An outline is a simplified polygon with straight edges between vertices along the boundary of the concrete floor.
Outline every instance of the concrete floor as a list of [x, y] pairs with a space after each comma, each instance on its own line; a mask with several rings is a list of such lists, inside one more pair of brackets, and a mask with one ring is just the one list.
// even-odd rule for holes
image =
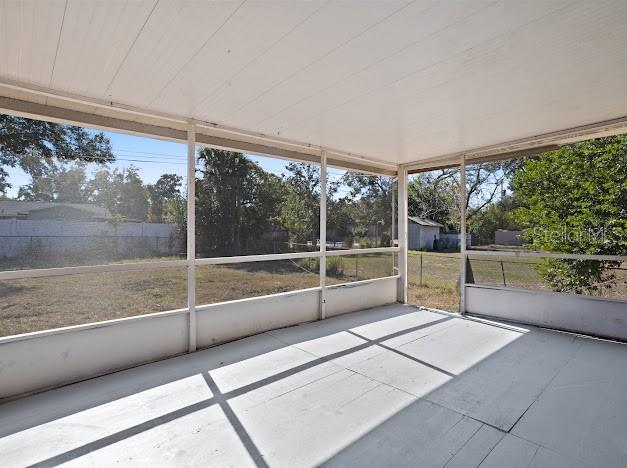
[[482, 467], [545, 466], [550, 467], [627, 466], [627, 346], [529, 327], [517, 328], [463, 319], [399, 305], [350, 314], [315, 323], [274, 331], [206, 350], [94, 379], [0, 405], [0, 467], [53, 465], [110, 466], [115, 464], [141, 466], [414, 466]]

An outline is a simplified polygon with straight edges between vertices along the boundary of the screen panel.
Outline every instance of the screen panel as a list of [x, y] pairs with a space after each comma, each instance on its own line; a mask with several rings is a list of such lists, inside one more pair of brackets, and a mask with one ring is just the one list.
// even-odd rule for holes
[[306, 258], [305, 259], [283, 260], [250, 262], [219, 265], [201, 265], [196, 267], [196, 305], [210, 304], [304, 289], [319, 287], [319, 266], [317, 258]]
[[13, 270], [116, 263], [120, 262], [165, 260], [185, 257], [186, 191], [186, 145], [145, 138], [2, 115], [4, 142], [0, 150], [2, 157], [0, 164], [0, 270]]
[[84, 324], [128, 317], [183, 308], [187, 308], [187, 268], [169, 268], [152, 270], [90, 273], [49, 277], [0, 280], [0, 336], [5, 336]]
[[302, 163], [209, 148], [201, 148], [196, 157], [196, 253], [198, 258], [314, 251], [319, 250], [319, 237], [320, 167], [314, 164]]

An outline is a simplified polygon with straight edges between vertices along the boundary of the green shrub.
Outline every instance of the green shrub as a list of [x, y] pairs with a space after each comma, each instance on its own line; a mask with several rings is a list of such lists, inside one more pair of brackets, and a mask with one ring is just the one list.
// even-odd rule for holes
[[[334, 257], [327, 257], [326, 264], [326, 271], [327, 275], [336, 277], [340, 277], [344, 275], [344, 259], [341, 257]], [[313, 273], [319, 273], [319, 258], [303, 258], [305, 259], [300, 259], [296, 262], [300, 267]]]
[[344, 259], [340, 256], [335, 257], [327, 257], [326, 273], [330, 276], [340, 277], [344, 275]]
[[313, 273], [318, 273], [319, 271], [319, 258], [305, 258], [301, 259], [296, 260], [297, 265], [303, 269]]

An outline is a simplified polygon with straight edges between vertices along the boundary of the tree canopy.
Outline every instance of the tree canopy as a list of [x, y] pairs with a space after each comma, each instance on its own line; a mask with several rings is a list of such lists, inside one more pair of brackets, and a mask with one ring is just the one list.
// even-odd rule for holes
[[153, 222], [167, 222], [173, 218], [176, 205], [180, 204], [181, 192], [183, 177], [175, 174], [162, 174], [154, 184], [148, 184], [146, 187], [148, 192], [150, 203], [150, 220]]
[[279, 177], [264, 171], [255, 163], [240, 153], [208, 148], [203, 148], [198, 155], [198, 176], [196, 186], [196, 211], [197, 249], [206, 255], [218, 254], [224, 255], [241, 253], [251, 239], [258, 238], [261, 233], [269, 229], [276, 217], [282, 194]]
[[290, 242], [301, 243], [314, 240], [319, 235], [320, 189], [320, 170], [318, 166], [304, 163], [292, 163], [286, 166], [287, 172], [284, 176], [284, 197], [281, 203], [277, 219], [280, 224], [289, 232], [291, 237]]
[[[513, 176], [512, 185], [515, 193], [521, 200], [521, 206], [514, 211], [516, 221], [524, 228], [526, 241], [532, 246], [543, 251], [580, 254], [626, 255], [627, 251], [627, 136], [622, 135], [596, 139], [562, 147], [555, 151], [545, 153], [537, 157], [527, 158], [522, 166]], [[570, 290], [593, 289], [600, 283], [611, 280], [608, 262], [559, 260], [547, 260], [543, 265], [543, 274], [557, 290]]]
[[6, 167], [18, 167], [34, 178], [49, 176], [56, 169], [59, 162], [79, 161], [87, 163], [92, 162], [103, 164], [113, 162], [115, 157], [111, 150], [110, 141], [102, 132], [92, 133], [81, 127], [60, 124], [0, 114], [0, 193], [4, 194], [11, 186], [8, 180], [8, 174]]

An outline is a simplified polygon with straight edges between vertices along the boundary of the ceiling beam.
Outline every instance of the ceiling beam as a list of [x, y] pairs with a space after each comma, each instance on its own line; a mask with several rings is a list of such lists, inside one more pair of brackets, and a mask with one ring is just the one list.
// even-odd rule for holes
[[466, 151], [449, 154], [403, 164], [399, 166], [407, 169], [409, 173], [423, 172], [443, 168], [458, 166], [463, 155], [469, 164], [481, 162], [504, 160], [557, 149], [561, 145], [596, 138], [624, 133], [627, 133], [627, 115], [618, 118], [547, 133], [526, 138], [478, 148]]
[[0, 82], [0, 110], [5, 113], [19, 115], [30, 118], [115, 131], [181, 142], [186, 142], [186, 129], [189, 122], [196, 123], [198, 144], [261, 155], [305, 162], [320, 163], [322, 150], [332, 156], [338, 167], [388, 174], [396, 174], [398, 165], [338, 150], [304, 143], [296, 142], [226, 127], [216, 124], [162, 113], [146, 111], [129, 106], [58, 92], [34, 86], [30, 86], [3, 79]]

